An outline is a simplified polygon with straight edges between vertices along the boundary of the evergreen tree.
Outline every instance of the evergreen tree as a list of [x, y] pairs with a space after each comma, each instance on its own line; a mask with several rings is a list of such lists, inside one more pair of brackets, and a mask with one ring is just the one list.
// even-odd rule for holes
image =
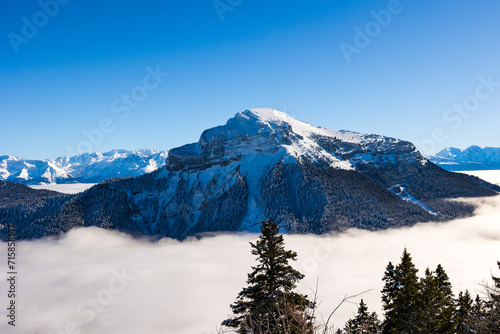
[[252, 254], [257, 256], [258, 265], [252, 267], [253, 271], [248, 276], [247, 282], [248, 286], [239, 293], [235, 303], [230, 305], [235, 317], [224, 321], [222, 325], [235, 328], [240, 333], [250, 333], [254, 334], [267, 333], [311, 333], [313, 319], [306, 311], [309, 307], [314, 307], [308, 297], [292, 291], [296, 287], [296, 283], [305, 276], [290, 266], [287, 261], [295, 261], [297, 256], [296, 252], [285, 250], [283, 236], [279, 234], [279, 228], [271, 218], [269, 221], [263, 221], [261, 225], [261, 235], [255, 244], [251, 243]]
[[349, 319], [346, 324], [344, 331], [347, 334], [375, 334], [380, 333], [380, 323], [377, 316], [376, 312], [369, 313], [366, 305], [362, 298], [360, 304], [358, 308], [358, 312], [357, 316], [353, 319]]
[[438, 320], [439, 312], [439, 283], [431, 271], [427, 268], [423, 279], [421, 279], [421, 288], [419, 302], [419, 306], [420, 310], [419, 315], [419, 326], [422, 332], [432, 333], [436, 332], [439, 325], [439, 318]]
[[[500, 277], [491, 276], [494, 282], [494, 287], [491, 294], [491, 298], [493, 303], [495, 307], [499, 307], [500, 305]], [[497, 261], [497, 264], [500, 270], [500, 261]]]
[[452, 286], [448, 276], [445, 271], [441, 264], [438, 264], [435, 272], [436, 278], [439, 283], [439, 288], [440, 304], [439, 327], [438, 333], [454, 333], [454, 329], [457, 321], [456, 316], [457, 309], [456, 308], [452, 290]]
[[480, 333], [482, 334], [495, 333], [497, 332], [492, 332], [488, 330], [487, 316], [487, 310], [485, 302], [477, 295], [472, 306], [471, 310], [469, 314], [469, 322], [467, 323], [472, 333]]
[[396, 311], [394, 305], [398, 283], [396, 280], [395, 269], [394, 265], [390, 261], [387, 266], [384, 274], [383, 281], [385, 281], [384, 287], [382, 291], [382, 300], [383, 306], [385, 313], [385, 318], [383, 322], [383, 333], [391, 333], [391, 330], [394, 326], [393, 319], [397, 318], [396, 317]]
[[457, 305], [456, 327], [455, 328], [456, 332], [462, 334], [474, 333], [475, 332], [472, 328], [472, 316], [471, 316], [473, 304], [473, 300], [470, 295], [467, 289], [464, 293], [460, 292], [458, 296]]
[[441, 265], [438, 265], [435, 273], [426, 268], [425, 275], [420, 284], [421, 288], [419, 301], [418, 301], [420, 312], [418, 319], [420, 329], [422, 333], [454, 333], [455, 327], [455, 309], [451, 287], [448, 277]]
[[[500, 277], [496, 277], [492, 275], [492, 277], [494, 284], [493, 286], [486, 286], [487, 298], [483, 305], [484, 305], [483, 314], [484, 315], [485, 329], [483, 329], [485, 333], [500, 333]], [[498, 267], [500, 268], [500, 262], [497, 262]]]
[[484, 301], [478, 296], [480, 295], [476, 295], [476, 296], [472, 309], [471, 313], [472, 317], [478, 320], [484, 317], [485, 312]]
[[419, 325], [418, 321], [419, 309], [418, 303], [420, 287], [417, 276], [417, 270], [413, 263], [410, 255], [405, 248], [400, 263], [395, 269], [390, 262], [384, 275], [383, 279], [385, 282], [382, 292], [382, 300], [385, 313], [385, 320], [383, 326], [383, 333], [405, 333], [409, 334], [418, 333]]

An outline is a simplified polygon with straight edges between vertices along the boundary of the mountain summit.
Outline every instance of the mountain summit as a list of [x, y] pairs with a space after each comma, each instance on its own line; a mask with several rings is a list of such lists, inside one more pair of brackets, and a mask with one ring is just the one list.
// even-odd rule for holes
[[[422, 156], [410, 142], [382, 136], [330, 130], [299, 121], [282, 112], [270, 109], [251, 109], [237, 114], [224, 125], [203, 131], [198, 142], [170, 150], [164, 167], [141, 177], [107, 180], [67, 200], [53, 215], [39, 217], [36, 236], [68, 230], [71, 226], [86, 226], [93, 225], [120, 230], [137, 235], [167, 236], [180, 239], [201, 233], [219, 231], [256, 231], [258, 222], [272, 217], [289, 233], [322, 233], [355, 227], [372, 230], [403, 226], [425, 221], [441, 221], [472, 214], [473, 206], [458, 202], [451, 202], [447, 198], [487, 196], [497, 194], [500, 188], [470, 176], [449, 172], [435, 165]], [[25, 237], [31, 237], [30, 222], [21, 222], [18, 231], [26, 230]]]
[[448, 170], [453, 171], [478, 170], [496, 170], [500, 169], [500, 148], [473, 145], [465, 149], [462, 149], [454, 147], [448, 147], [439, 152], [434, 156], [429, 157], [429, 160]]
[[[398, 152], [411, 153], [418, 153], [411, 143], [401, 141], [397, 139], [374, 135], [366, 135], [348, 131], [334, 131], [316, 126], [297, 120], [282, 112], [272, 109], [260, 108], [247, 110], [237, 114], [224, 125], [203, 131], [199, 142], [187, 145], [171, 150], [167, 159], [167, 169], [174, 170], [190, 169], [199, 167], [206, 168], [214, 164], [227, 163], [237, 160], [248, 160], [253, 161], [257, 156], [264, 160], [288, 162], [309, 162], [326, 163], [333, 168], [349, 170], [353, 170], [358, 162], [365, 161], [370, 157], [360, 157], [361, 152], [370, 152], [387, 155]], [[418, 154], [415, 158], [424, 163], [425, 159]]]

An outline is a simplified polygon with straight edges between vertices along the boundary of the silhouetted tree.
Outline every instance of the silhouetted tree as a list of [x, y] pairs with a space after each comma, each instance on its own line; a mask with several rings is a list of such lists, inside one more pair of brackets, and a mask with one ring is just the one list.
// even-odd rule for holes
[[473, 329], [473, 319], [472, 317], [473, 301], [467, 289], [465, 292], [460, 292], [458, 296], [457, 303], [456, 328], [455, 328], [457, 333], [463, 334], [472, 333], [476, 333]]
[[252, 267], [253, 271], [248, 276], [247, 282], [248, 286], [239, 293], [235, 303], [231, 307], [235, 317], [224, 321], [221, 325], [237, 329], [237, 333], [250, 333], [254, 334], [263, 333], [312, 333], [313, 319], [306, 310], [314, 306], [308, 297], [293, 291], [297, 283], [305, 276], [288, 264], [289, 260], [296, 261], [297, 253], [285, 249], [283, 236], [279, 233], [279, 228], [271, 218], [269, 221], [263, 221], [261, 225], [261, 235], [255, 244], [251, 243], [252, 254], [257, 256], [258, 265]]
[[354, 319], [349, 319], [346, 324], [344, 331], [347, 334], [375, 334], [380, 333], [381, 327], [376, 312], [369, 313], [367, 306], [361, 298], [360, 304], [358, 308], [358, 313]]
[[382, 292], [382, 300], [385, 313], [385, 319], [383, 325], [383, 333], [405, 333], [409, 334], [418, 333], [419, 326], [418, 322], [419, 308], [417, 301], [419, 296], [420, 288], [417, 276], [417, 270], [413, 263], [410, 255], [405, 248], [401, 258], [401, 262], [395, 269], [390, 261], [383, 278], [385, 283]]
[[441, 265], [438, 266], [435, 272], [431, 271], [427, 268], [425, 272], [425, 276], [420, 283], [421, 289], [418, 303], [420, 311], [419, 317], [419, 327], [422, 333], [454, 333], [456, 320], [455, 315], [456, 311], [451, 288], [451, 284], [447, 275]]

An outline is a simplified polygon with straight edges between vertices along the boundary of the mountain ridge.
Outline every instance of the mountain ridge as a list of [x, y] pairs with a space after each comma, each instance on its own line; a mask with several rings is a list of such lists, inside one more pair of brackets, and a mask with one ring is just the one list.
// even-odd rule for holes
[[500, 148], [496, 147], [490, 147], [484, 146], [472, 145], [465, 149], [461, 149], [456, 147], [447, 147], [434, 155], [428, 157], [429, 160], [447, 170], [452, 171], [481, 170], [495, 170], [500, 169]]
[[[31, 221], [18, 221], [20, 237], [31, 238], [63, 232], [75, 226], [96, 226], [123, 231], [133, 235], [143, 235], [181, 239], [208, 232], [227, 231], [254, 231], [260, 221], [272, 217], [289, 233], [324, 233], [352, 228], [375, 230], [413, 225], [418, 222], [441, 221], [473, 215], [474, 206], [465, 203], [449, 201], [449, 198], [491, 196], [499, 192], [500, 188], [474, 177], [446, 171], [426, 159], [410, 142], [384, 136], [358, 133], [344, 130], [334, 131], [296, 120], [282, 112], [262, 108], [248, 110], [238, 113], [225, 124], [203, 131], [198, 142], [169, 150], [164, 167], [140, 176], [106, 180], [80, 194], [75, 195], [69, 200], [59, 200], [61, 207], [50, 211], [51, 215], [31, 214]], [[21, 208], [7, 208], [0, 214], [7, 217]]]
[[116, 149], [106, 152], [86, 153], [70, 157], [60, 157], [53, 159], [38, 160], [21, 158], [9, 155], [0, 156], [0, 180], [14, 182], [29, 185], [47, 184], [84, 183], [96, 183], [109, 178], [136, 176], [152, 171], [164, 165], [168, 152], [147, 149], [133, 150]]

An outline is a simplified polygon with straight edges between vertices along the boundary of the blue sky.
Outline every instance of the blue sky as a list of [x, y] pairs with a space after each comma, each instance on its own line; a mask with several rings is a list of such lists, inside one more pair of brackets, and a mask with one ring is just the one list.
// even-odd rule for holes
[[0, 153], [30, 158], [50, 158], [88, 151], [106, 151], [116, 148], [134, 149], [147, 148], [164, 150], [196, 141], [204, 129], [224, 123], [237, 112], [254, 107], [269, 107], [284, 111], [297, 119], [336, 130], [341, 129], [380, 134], [412, 141], [427, 155], [447, 146], [466, 147], [473, 144], [500, 147], [500, 81], [499, 2], [494, 0], [476, 2], [451, 0], [351, 1], [337, 0], [297, 1], [223, 0], [131, 1], [27, 0], [3, 2], [0, 17]]

